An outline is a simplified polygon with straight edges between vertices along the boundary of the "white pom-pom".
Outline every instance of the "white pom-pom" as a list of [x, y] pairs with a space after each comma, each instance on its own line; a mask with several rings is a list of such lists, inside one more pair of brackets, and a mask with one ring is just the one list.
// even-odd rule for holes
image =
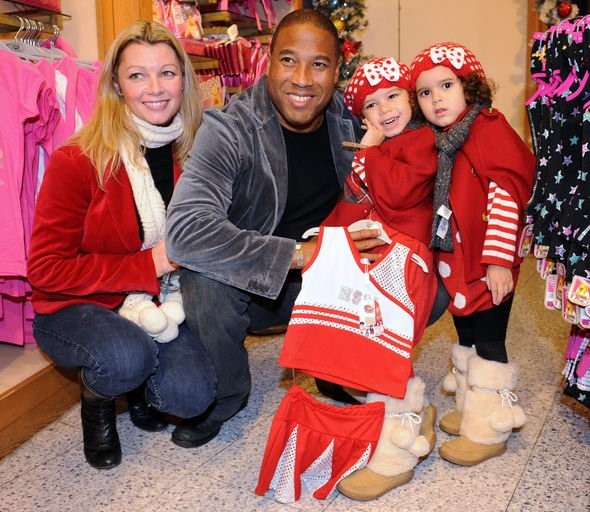
[[177, 323], [170, 319], [169, 319], [166, 327], [163, 332], [160, 333], [156, 336], [154, 338], [157, 342], [162, 343], [167, 343], [177, 338], [179, 332]]
[[138, 318], [139, 324], [148, 334], [154, 336], [165, 330], [168, 324], [168, 319], [166, 316], [155, 304], [151, 303], [153, 307], [143, 309], [139, 314]]

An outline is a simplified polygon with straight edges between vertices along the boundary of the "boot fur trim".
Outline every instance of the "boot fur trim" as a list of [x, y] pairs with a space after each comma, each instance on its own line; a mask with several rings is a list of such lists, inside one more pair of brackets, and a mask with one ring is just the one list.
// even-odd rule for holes
[[514, 428], [518, 428], [526, 423], [526, 417], [522, 408], [515, 403], [517, 398], [512, 391], [516, 386], [518, 378], [518, 371], [516, 365], [509, 363], [501, 363], [485, 360], [477, 356], [470, 358], [468, 369], [468, 381], [469, 387], [466, 394], [460, 431], [461, 435], [476, 443], [490, 445], [505, 442]]
[[475, 386], [497, 390], [505, 389], [514, 390], [518, 380], [518, 369], [516, 365], [512, 363], [502, 363], [486, 360], [476, 355], [469, 360], [467, 381], [469, 386]]
[[419, 415], [424, 405], [424, 393], [425, 383], [418, 377], [409, 378], [405, 399], [399, 399], [369, 392], [367, 402], [380, 401], [385, 402], [385, 416], [381, 434], [374, 453], [367, 465], [374, 473], [390, 477], [410, 471], [416, 466], [419, 458], [430, 452], [430, 445], [426, 437], [420, 434], [421, 417]]
[[367, 393], [367, 403], [378, 402], [385, 402], [385, 413], [394, 413], [411, 412], [418, 413], [424, 408], [424, 399], [425, 383], [420, 377], [413, 377], [408, 380], [405, 398], [401, 399], [394, 398], [389, 396], [377, 393]]
[[[458, 388], [461, 394], [461, 402], [463, 400], [465, 389], [465, 377], [467, 370], [467, 366], [468, 360], [477, 353], [473, 347], [467, 347], [457, 344], [452, 347], [452, 356], [453, 368], [450, 372], [446, 374], [443, 380], [442, 385], [443, 390], [451, 393], [453, 392], [457, 392]], [[461, 403], [461, 408], [456, 408], [460, 411], [462, 407], [462, 403]], [[459, 381], [463, 378], [463, 382]]]

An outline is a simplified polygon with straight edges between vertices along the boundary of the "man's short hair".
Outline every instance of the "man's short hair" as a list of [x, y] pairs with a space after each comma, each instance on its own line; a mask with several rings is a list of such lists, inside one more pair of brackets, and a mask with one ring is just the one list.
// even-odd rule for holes
[[329, 33], [334, 43], [335, 56], [339, 56], [340, 50], [340, 46], [338, 32], [332, 21], [319, 11], [312, 9], [298, 9], [287, 14], [278, 24], [275, 30], [270, 43], [270, 51], [272, 55], [274, 48], [274, 42], [278, 36], [282, 29], [296, 25], [309, 24], [317, 28], [324, 30]]

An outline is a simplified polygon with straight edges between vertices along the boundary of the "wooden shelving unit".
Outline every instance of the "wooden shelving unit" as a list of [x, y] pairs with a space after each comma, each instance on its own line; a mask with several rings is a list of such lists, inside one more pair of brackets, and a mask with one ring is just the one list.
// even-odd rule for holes
[[191, 61], [194, 70], [197, 71], [216, 69], [219, 65], [219, 61], [213, 58], [199, 55], [193, 55], [189, 53], [189, 57]]
[[30, 7], [15, 1], [0, 0], [0, 6], [2, 6], [2, 12], [0, 12], [0, 31], [4, 33], [11, 32], [17, 32], [22, 24], [18, 17], [40, 22], [44, 25], [43, 33], [52, 34], [54, 24], [61, 30], [63, 27], [63, 22], [71, 18], [69, 15], [44, 9]]

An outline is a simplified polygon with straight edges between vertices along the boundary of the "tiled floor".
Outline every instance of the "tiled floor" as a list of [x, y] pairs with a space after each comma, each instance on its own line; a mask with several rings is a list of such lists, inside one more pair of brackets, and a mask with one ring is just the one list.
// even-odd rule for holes
[[[517, 394], [529, 417], [528, 425], [510, 437], [507, 454], [472, 468], [458, 467], [444, 461], [435, 453], [417, 467], [413, 481], [372, 502], [355, 502], [337, 494], [322, 502], [307, 495], [288, 506], [274, 501], [271, 495], [260, 497], [253, 494], [272, 416], [290, 383], [289, 376], [276, 365], [282, 338], [253, 338], [248, 341], [254, 382], [249, 406], [224, 426], [220, 435], [204, 447], [192, 450], [179, 448], [170, 442], [171, 426], [164, 432], [150, 435], [131, 426], [127, 413], [120, 414], [118, 424], [123, 450], [123, 463], [115, 469], [103, 471], [93, 469], [85, 463], [82, 452], [79, 407], [75, 407], [0, 462], [0, 511], [123, 511], [127, 512], [172, 511], [368, 511], [510, 511], [590, 512], [590, 410], [561, 394], [560, 371], [569, 328], [557, 313], [545, 310], [541, 304], [542, 282], [535, 272], [531, 258], [524, 266], [509, 329], [509, 355], [522, 369]], [[428, 329], [417, 353], [416, 373], [425, 379], [431, 400], [442, 414], [452, 407], [452, 399], [439, 393], [440, 382], [447, 368], [454, 332], [450, 318], [446, 315], [436, 325]], [[313, 391], [311, 380], [299, 377], [301, 386]], [[448, 437], [439, 431], [439, 443]]]

